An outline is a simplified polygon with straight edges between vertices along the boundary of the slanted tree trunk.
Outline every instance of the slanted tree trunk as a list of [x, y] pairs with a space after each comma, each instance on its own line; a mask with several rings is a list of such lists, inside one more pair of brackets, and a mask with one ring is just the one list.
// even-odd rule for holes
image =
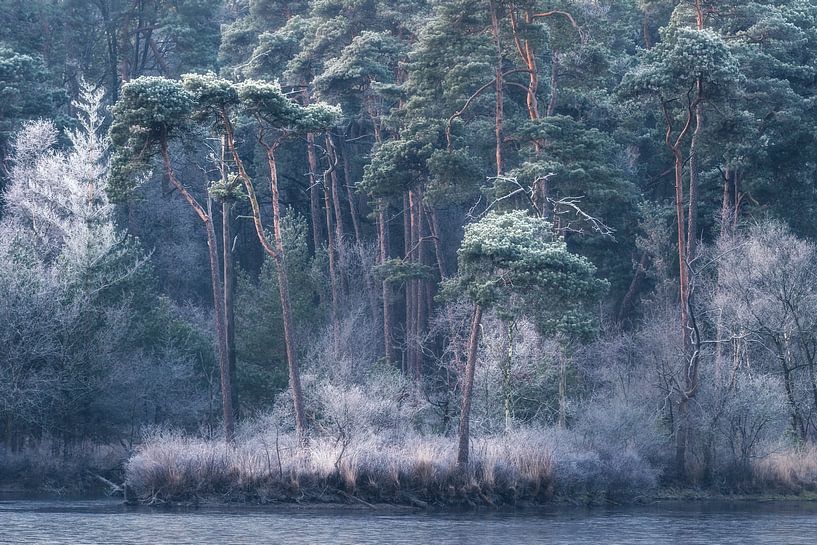
[[479, 340], [479, 334], [482, 316], [482, 308], [478, 303], [475, 307], [471, 323], [467, 352], [465, 373], [462, 386], [462, 397], [458, 435], [458, 453], [457, 464], [461, 469], [468, 465], [469, 458], [470, 434], [470, 414], [472, 402], [475, 369], [477, 352]]
[[295, 349], [294, 332], [288, 274], [286, 267], [281, 225], [280, 198], [278, 186], [278, 177], [276, 160], [274, 154], [276, 146], [268, 146], [266, 150], [270, 175], [273, 215], [273, 232], [275, 251], [273, 255], [277, 276], [282, 309], [285, 343], [288, 365], [290, 385], [293, 399], [297, 435], [300, 443], [304, 444], [306, 440], [306, 423], [299, 369]]
[[[170, 182], [194, 210], [204, 224], [206, 230], [210, 270], [211, 284], [213, 295], [216, 333], [217, 337], [217, 352], [219, 364], [221, 389], [223, 420], [225, 439], [228, 443], [233, 443], [235, 436], [235, 418], [232, 403], [232, 390], [229, 360], [227, 350], [224, 321], [223, 294], [220, 276], [220, 268], [216, 235], [211, 213], [203, 208], [193, 196], [176, 177], [172, 167], [166, 139], [162, 138], [160, 143], [165, 172]], [[208, 210], [210, 207], [208, 198]]]
[[264, 250], [273, 260], [277, 277], [282, 310], [285, 346], [289, 375], [290, 392], [292, 397], [296, 432], [300, 446], [307, 443], [307, 429], [299, 368], [296, 354], [288, 275], [286, 267], [281, 224], [280, 201], [277, 167], [275, 153], [278, 143], [268, 144], [259, 137], [259, 143], [265, 148], [270, 175], [270, 184], [273, 215], [273, 243], [269, 241], [262, 224], [260, 208], [253, 185], [236, 150], [232, 125], [225, 115], [223, 121], [227, 139], [227, 143], [250, 202], [253, 220], [257, 236]]

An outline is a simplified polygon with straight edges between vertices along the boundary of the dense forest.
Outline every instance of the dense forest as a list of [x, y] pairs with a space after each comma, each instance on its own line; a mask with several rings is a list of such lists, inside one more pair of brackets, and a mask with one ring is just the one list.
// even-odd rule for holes
[[817, 0], [0, 0], [0, 483], [30, 480], [37, 486], [64, 486], [58, 475], [116, 474], [118, 467], [141, 500], [152, 502], [214, 494], [263, 501], [306, 496], [341, 501], [501, 503], [519, 500], [633, 498], [672, 486], [744, 491], [817, 491]]

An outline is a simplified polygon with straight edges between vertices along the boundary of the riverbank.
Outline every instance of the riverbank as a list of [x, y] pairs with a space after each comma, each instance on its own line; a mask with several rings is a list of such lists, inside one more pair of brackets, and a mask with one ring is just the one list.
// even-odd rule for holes
[[666, 478], [658, 465], [629, 450], [604, 451], [590, 448], [562, 430], [529, 430], [474, 439], [470, 463], [464, 471], [457, 466], [453, 439], [435, 436], [410, 436], [400, 443], [381, 443], [375, 438], [348, 444], [326, 438], [314, 438], [306, 448], [297, 448], [293, 437], [256, 435], [238, 442], [235, 446], [172, 434], [159, 435], [145, 442], [127, 463], [125, 472], [130, 501], [149, 505], [214, 502], [262, 504], [360, 505], [366, 507], [384, 504], [429, 509], [491, 508], [535, 506], [558, 503], [581, 505], [640, 503], [657, 501], [734, 499], [738, 501], [759, 501], [771, 499], [813, 500], [817, 495], [817, 449], [811, 446], [773, 453], [739, 469], [732, 467], [711, 475], [706, 485], [702, 479], [679, 483]]
[[292, 436], [255, 434], [243, 438], [230, 448], [221, 442], [164, 432], [148, 438], [128, 459], [125, 449], [89, 445], [53, 456], [48, 448], [14, 454], [0, 453], [0, 491], [34, 492], [59, 496], [119, 493], [131, 504], [161, 505], [244, 504], [248, 505], [325, 506], [383, 510], [386, 505], [401, 509], [520, 509], [554, 504], [591, 505], [686, 501], [812, 501], [817, 499], [817, 447], [804, 447], [772, 453], [742, 468], [712, 474], [707, 484], [702, 480], [678, 483], [665, 477], [657, 464], [629, 451], [598, 451], [572, 440], [568, 432], [529, 430], [504, 435], [474, 439], [470, 466], [464, 472], [457, 467], [453, 439], [436, 436], [411, 436], [398, 443], [381, 443], [377, 438], [347, 443], [326, 438], [313, 438], [307, 448], [298, 448]]

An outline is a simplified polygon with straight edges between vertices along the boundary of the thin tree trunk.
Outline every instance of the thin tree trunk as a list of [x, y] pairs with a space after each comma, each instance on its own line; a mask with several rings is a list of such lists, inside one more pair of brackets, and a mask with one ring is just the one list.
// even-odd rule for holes
[[313, 250], [317, 253], [322, 246], [324, 238], [322, 233], [321, 204], [320, 189], [317, 177], [318, 162], [315, 147], [315, 141], [313, 132], [306, 135], [307, 147], [307, 160], [309, 171], [310, 216], [312, 229]]
[[462, 387], [462, 398], [458, 436], [458, 454], [457, 463], [460, 468], [467, 466], [469, 458], [470, 434], [470, 415], [472, 400], [476, 359], [479, 340], [479, 333], [482, 316], [482, 308], [478, 303], [475, 307], [471, 323], [467, 352], [465, 374]]
[[231, 219], [232, 202], [225, 200], [222, 204], [222, 229], [223, 273], [224, 307], [225, 317], [224, 321], [225, 329], [225, 338], [230, 374], [231, 393], [233, 412], [237, 417], [241, 414], [237, 384], [237, 376], [235, 341], [235, 324], [233, 299], [235, 286], [234, 271], [234, 258], [232, 248]]
[[[416, 312], [416, 325], [415, 336], [417, 344], [415, 351], [415, 378], [418, 382], [422, 377], [423, 358], [423, 352], [421, 348], [421, 339], [426, 326], [426, 320], [429, 307], [430, 295], [430, 283], [425, 279], [417, 279], [417, 301], [415, 306]], [[415, 233], [418, 256], [418, 262], [422, 265], [426, 265], [427, 259], [424, 234], [425, 217], [422, 192], [418, 189], [415, 207], [416, 212]]]
[[513, 320], [509, 320], [505, 322], [506, 328], [503, 329], [503, 343], [505, 347], [505, 353], [504, 364], [502, 369], [503, 381], [502, 385], [503, 389], [502, 393], [505, 425], [505, 432], [508, 433], [512, 430], [513, 421], [512, 408], [512, 391], [511, 372], [513, 363], [514, 351], [514, 343], [515, 337], [514, 333], [515, 327]]
[[236, 150], [232, 126], [226, 116], [223, 121], [227, 138], [227, 143], [245, 188], [251, 206], [253, 221], [258, 239], [266, 253], [272, 257], [276, 270], [282, 311], [285, 345], [289, 375], [289, 380], [294, 412], [296, 433], [299, 444], [304, 445], [307, 440], [307, 430], [299, 368], [296, 355], [288, 274], [286, 268], [285, 257], [281, 227], [280, 200], [277, 169], [275, 157], [275, 144], [267, 145], [259, 138], [260, 143], [265, 147], [270, 175], [270, 180], [273, 215], [273, 245], [268, 239], [263, 227], [260, 208], [253, 185]]
[[[689, 159], [689, 195], [687, 241], [687, 255], [689, 259], [694, 259], [697, 252], [697, 219], [699, 174], [698, 169], [698, 157], [699, 139], [702, 131], [703, 123], [703, 117], [702, 106], [699, 102], [695, 109], [696, 126], [691, 139]], [[702, 84], [700, 79], [697, 84], [698, 92], [698, 96], [701, 96], [702, 90]]]
[[331, 134], [326, 134], [327, 151], [331, 167], [330, 174], [332, 201], [335, 218], [335, 240], [338, 256], [342, 264], [345, 262], [344, 253], [344, 245], [346, 238], [342, 215], [337, 168], [339, 160]]
[[563, 347], [559, 347], [559, 399], [558, 422], [558, 427], [563, 429], [566, 428], [566, 422], [567, 402], [566, 397], [567, 383], [567, 355]]
[[222, 404], [223, 412], [225, 439], [229, 444], [235, 440], [235, 418], [232, 404], [233, 390], [230, 365], [226, 340], [226, 334], [224, 321], [223, 294], [219, 273], [219, 263], [217, 241], [215, 230], [212, 219], [211, 206], [211, 201], [208, 197], [208, 213], [209, 219], [205, 223], [211, 274], [211, 283], [213, 291], [214, 309], [219, 351]]
[[[405, 374], [410, 372], [412, 346], [411, 348], [411, 325], [413, 313], [413, 304], [415, 300], [413, 296], [413, 289], [414, 285], [412, 280], [406, 280], [404, 289], [405, 293], [405, 322], [404, 329], [405, 333], [404, 340], [405, 347], [404, 351], [402, 367]], [[412, 253], [411, 203], [410, 200], [411, 191], [406, 191], [403, 196], [404, 258], [405, 263], [409, 263], [413, 262]]]
[[[383, 328], [384, 352], [387, 363], [394, 363], [394, 354], [392, 342], [391, 292], [392, 292], [390, 283], [386, 278], [382, 282]], [[389, 231], [386, 218], [387, 206], [385, 199], [380, 199], [378, 206], [378, 235], [380, 258], [381, 265], [385, 263], [389, 258]]]
[[210, 200], [208, 197], [208, 211], [203, 208], [176, 177], [173, 171], [166, 139], [161, 140], [161, 149], [165, 172], [171, 183], [194, 210], [204, 224], [206, 229], [211, 282], [214, 303], [215, 325], [217, 340], [217, 352], [220, 374], [223, 422], [226, 443], [233, 443], [235, 436], [235, 418], [232, 403], [232, 389], [224, 323], [223, 293], [220, 276], [220, 269], [217, 240], [211, 212]]
[[636, 271], [620, 306], [618, 314], [618, 322], [622, 324], [634, 306], [636, 297], [640, 289], [641, 284], [645, 276], [647, 264], [649, 259], [647, 252], [643, 251], [639, 260]]
[[361, 230], [357, 207], [353, 190], [354, 185], [352, 179], [349, 158], [349, 147], [344, 145], [342, 149], [342, 157], [344, 173], [344, 180], [346, 189], [346, 193], [355, 236], [355, 241], [359, 244], [362, 240]]
[[642, 33], [645, 49], [652, 49], [652, 42], [650, 30], [650, 15], [649, 10], [645, 8], [642, 21]]
[[495, 153], [496, 175], [501, 176], [503, 169], [503, 134], [504, 112], [504, 80], [502, 66], [503, 62], [500, 29], [497, 12], [498, 8], [493, 0], [490, 2], [491, 8], [491, 27], [496, 49], [495, 84], [496, 89], [495, 98]]
[[336, 168], [331, 161], [331, 157], [329, 157], [330, 164], [328, 169], [324, 174], [324, 204], [325, 220], [327, 236], [327, 250], [329, 270], [331, 305], [333, 346], [336, 353], [339, 349], [339, 301], [340, 295], [337, 266], [336, 262], [337, 248], [337, 241], [335, 235], [335, 230], [332, 226], [332, 207], [330, 193], [332, 184], [331, 179], [332, 174]]
[[281, 225], [280, 202], [278, 183], [277, 165], [274, 155], [274, 148], [270, 146], [267, 150], [267, 155], [270, 175], [273, 216], [273, 232], [275, 248], [274, 260], [277, 276], [282, 309], [285, 342], [288, 364], [290, 384], [294, 408], [296, 433], [300, 444], [306, 444], [306, 423], [299, 369], [296, 355], [288, 274], [286, 267]]
[[447, 268], [445, 264], [445, 260], [440, 233], [439, 221], [437, 212], [432, 206], [426, 206], [426, 216], [428, 219], [428, 224], [434, 247], [436, 260], [441, 280], [447, 279]]
[[[407, 314], [408, 349], [408, 359], [407, 363], [409, 372], [415, 380], [419, 378], [417, 372], [417, 346], [416, 348], [418, 324], [417, 321], [420, 286], [417, 279], [409, 280], [410, 287], [408, 295]], [[409, 191], [408, 197], [409, 231], [409, 239], [408, 262], [413, 263], [418, 262], [418, 247], [416, 208], [416, 195], [414, 191]]]
[[732, 174], [731, 170], [727, 168], [723, 178], [722, 204], [721, 211], [721, 234], [724, 235], [730, 234], [730, 228], [731, 222], [730, 218], [731, 214], [731, 190], [730, 186], [732, 182], [731, 179]]
[[558, 77], [559, 61], [557, 52], [553, 52], [552, 56], [551, 73], [551, 82], [550, 97], [546, 113], [547, 117], [551, 117], [554, 114], [558, 96]]
[[[235, 342], [235, 327], [234, 306], [233, 302], [235, 286], [233, 245], [232, 234], [232, 210], [234, 202], [230, 199], [225, 199], [222, 203], [222, 252], [224, 304], [225, 319], [224, 317], [225, 339], [228, 360], [230, 367], [230, 378], [233, 413], [236, 418], [240, 418], [240, 405], [238, 391]], [[227, 147], [226, 142], [226, 136], [222, 136], [221, 143], [221, 157], [220, 166], [222, 182], [226, 187], [228, 183], [226, 164]]]

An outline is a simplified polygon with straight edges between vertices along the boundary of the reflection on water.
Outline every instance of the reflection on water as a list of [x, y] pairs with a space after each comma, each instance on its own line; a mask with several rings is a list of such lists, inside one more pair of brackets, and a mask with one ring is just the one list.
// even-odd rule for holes
[[276, 507], [237, 507], [163, 510], [126, 507], [115, 501], [0, 500], [0, 543], [86, 543], [295, 544], [400, 544], [423, 545], [434, 543], [469, 544], [646, 544], [653, 545], [676, 544], [692, 545], [735, 544], [792, 545], [817, 543], [817, 504], [805, 502], [727, 504], [706, 503], [594, 508], [548, 508], [536, 513], [404, 514], [314, 509], [299, 510]]

